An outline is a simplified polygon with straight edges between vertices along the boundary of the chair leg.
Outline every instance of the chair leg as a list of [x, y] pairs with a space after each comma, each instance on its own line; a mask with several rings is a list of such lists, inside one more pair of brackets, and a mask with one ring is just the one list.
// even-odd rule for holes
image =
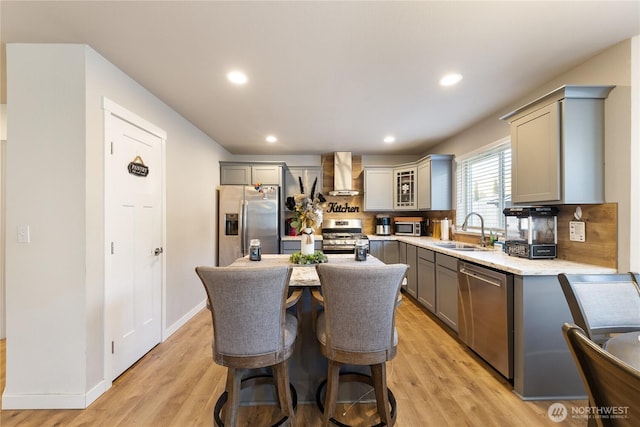
[[288, 417], [290, 426], [294, 426], [294, 412], [290, 387], [289, 382], [290, 384], [288, 365], [287, 366], [288, 361], [286, 359], [285, 361], [277, 364], [272, 367], [275, 379], [277, 394], [280, 407], [283, 413]]
[[333, 416], [335, 412], [339, 382], [340, 363], [329, 359], [328, 364], [328, 370], [326, 394], [325, 398], [323, 420], [322, 427], [328, 427], [331, 422], [330, 420]]
[[379, 363], [381, 364], [370, 365], [371, 369], [375, 392], [378, 412], [382, 422], [384, 422], [386, 426], [392, 427], [395, 422], [395, 418], [392, 419], [390, 411], [387, 387], [386, 374], [386, 363]]
[[228, 368], [226, 386], [226, 390], [228, 394], [228, 398], [225, 407], [224, 425], [227, 427], [235, 427], [237, 423], [238, 410], [239, 406], [242, 374], [240, 370], [233, 368]]

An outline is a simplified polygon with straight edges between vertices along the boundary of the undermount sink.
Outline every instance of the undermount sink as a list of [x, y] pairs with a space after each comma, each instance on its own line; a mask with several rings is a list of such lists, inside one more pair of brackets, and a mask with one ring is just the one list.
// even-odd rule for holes
[[455, 250], [460, 251], [483, 251], [488, 249], [481, 247], [469, 244], [453, 242], [447, 243], [439, 243], [433, 244], [437, 247]]

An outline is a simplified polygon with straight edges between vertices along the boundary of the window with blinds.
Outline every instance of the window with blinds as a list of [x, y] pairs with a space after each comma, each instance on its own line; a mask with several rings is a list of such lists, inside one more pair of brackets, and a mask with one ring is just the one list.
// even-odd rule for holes
[[[487, 237], [490, 230], [499, 231], [504, 231], [504, 221], [503, 208], [511, 206], [511, 146], [509, 140], [502, 140], [472, 154], [456, 159], [457, 165], [456, 177], [457, 193], [457, 201], [456, 224], [461, 227], [467, 215], [472, 212], [479, 213], [483, 218]], [[467, 231], [480, 231], [481, 222], [477, 215], [472, 215], [468, 221]]]

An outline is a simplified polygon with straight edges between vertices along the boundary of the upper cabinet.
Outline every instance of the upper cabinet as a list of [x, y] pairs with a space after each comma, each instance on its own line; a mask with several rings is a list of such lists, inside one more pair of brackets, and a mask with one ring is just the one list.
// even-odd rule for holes
[[282, 185], [282, 173], [283, 164], [253, 163], [220, 162], [220, 181], [221, 185], [252, 185], [259, 182], [265, 185]]
[[315, 167], [309, 166], [304, 166], [300, 167], [285, 167], [285, 197], [293, 196], [300, 193], [300, 180], [302, 180], [305, 194], [309, 195], [311, 191], [314, 181], [316, 181], [315, 194], [322, 193], [322, 184], [323, 180], [322, 175], [322, 168], [319, 166]]
[[394, 180], [393, 193], [393, 210], [417, 210], [417, 166], [404, 166], [400, 167], [394, 168], [393, 173]]
[[417, 201], [419, 210], [452, 210], [452, 155], [430, 155], [419, 161], [417, 168]]
[[501, 120], [509, 120], [511, 127], [512, 165], [512, 203], [517, 204], [559, 204], [604, 203], [604, 100], [615, 86], [564, 86], [502, 117]]
[[394, 174], [393, 168], [389, 167], [366, 167], [364, 170], [364, 211], [391, 211], [393, 208], [393, 202], [394, 198], [393, 194]]
[[375, 166], [364, 167], [364, 211], [385, 211], [448, 210], [452, 210], [452, 167], [453, 155], [430, 155], [418, 161], [393, 167]]

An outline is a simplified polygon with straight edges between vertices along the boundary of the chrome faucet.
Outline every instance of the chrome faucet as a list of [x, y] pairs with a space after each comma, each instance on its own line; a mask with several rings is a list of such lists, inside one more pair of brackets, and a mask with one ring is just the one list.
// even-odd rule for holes
[[475, 215], [479, 217], [481, 222], [481, 246], [484, 247], [486, 246], [485, 237], [484, 221], [483, 217], [479, 214], [475, 212], [470, 212], [465, 218], [461, 228], [462, 228], [462, 230], [466, 231], [467, 227], [467, 223], [469, 218], [471, 215]]

